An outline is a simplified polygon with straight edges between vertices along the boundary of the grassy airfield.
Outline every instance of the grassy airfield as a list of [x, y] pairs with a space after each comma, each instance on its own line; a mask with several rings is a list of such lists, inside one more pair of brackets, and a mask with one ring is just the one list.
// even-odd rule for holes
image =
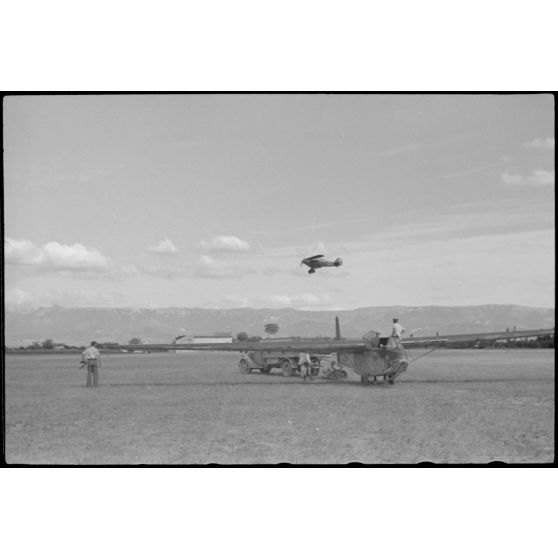
[[339, 384], [322, 380], [302, 384], [301, 378], [285, 378], [275, 369], [271, 375], [240, 375], [237, 353], [163, 353], [104, 356], [99, 389], [85, 389], [85, 369], [79, 370], [79, 355], [6, 355], [5, 385], [6, 457], [9, 464], [272, 464], [421, 463], [485, 463], [496, 460], [511, 463], [551, 463], [554, 458], [554, 350], [441, 350], [416, 361], [394, 385], [363, 386], [355, 374]]

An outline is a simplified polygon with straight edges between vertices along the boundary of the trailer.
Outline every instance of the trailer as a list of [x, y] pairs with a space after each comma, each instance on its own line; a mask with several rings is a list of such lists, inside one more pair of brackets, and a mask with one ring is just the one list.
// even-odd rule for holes
[[268, 374], [274, 368], [280, 368], [283, 376], [291, 376], [295, 374], [298, 369], [298, 352], [278, 349], [272, 350], [258, 350], [242, 351], [238, 365], [241, 373], [245, 374], [249, 374], [256, 370], [264, 374]]

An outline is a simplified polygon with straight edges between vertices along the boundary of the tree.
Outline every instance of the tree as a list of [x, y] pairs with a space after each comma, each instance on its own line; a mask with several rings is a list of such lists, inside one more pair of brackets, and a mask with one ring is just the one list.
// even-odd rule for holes
[[238, 332], [236, 336], [237, 341], [242, 342], [247, 341], [249, 337], [247, 333], [248, 332]]
[[137, 338], [135, 337], [131, 339], [128, 344], [131, 345], [138, 345], [142, 344], [142, 342], [140, 338]]
[[54, 347], [54, 341], [51, 339], [45, 339], [47, 340], [43, 341], [42, 346], [43, 349], [52, 350]]
[[273, 335], [279, 332], [279, 325], [276, 323], [267, 323], [269, 324], [265, 324], [265, 332], [269, 335]]

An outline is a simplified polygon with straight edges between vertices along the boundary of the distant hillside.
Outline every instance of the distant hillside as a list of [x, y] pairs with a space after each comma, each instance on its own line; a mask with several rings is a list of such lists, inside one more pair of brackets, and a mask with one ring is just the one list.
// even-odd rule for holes
[[217, 310], [193, 308], [134, 309], [130, 308], [65, 308], [56, 306], [36, 309], [6, 308], [5, 321], [5, 344], [9, 347], [24, 345], [50, 338], [57, 342], [82, 345], [93, 339], [102, 342], [126, 343], [135, 336], [149, 343], [168, 343], [179, 334], [212, 334], [216, 332], [241, 332], [264, 336], [264, 324], [273, 321], [280, 325], [279, 336], [334, 336], [334, 321], [336, 314], [340, 319], [342, 336], [347, 337], [360, 337], [371, 329], [387, 334], [390, 330], [392, 318], [398, 316], [409, 334], [421, 335], [468, 333], [502, 331], [508, 328], [527, 329], [550, 328], [555, 326], [554, 309], [506, 305], [485, 305], [461, 307], [428, 306], [424, 307], [371, 307], [340, 311], [306, 311], [290, 309], [248, 309]]

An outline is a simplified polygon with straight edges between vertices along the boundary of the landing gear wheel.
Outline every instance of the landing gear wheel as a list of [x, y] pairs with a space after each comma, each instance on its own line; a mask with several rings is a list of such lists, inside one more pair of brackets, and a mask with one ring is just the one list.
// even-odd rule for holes
[[293, 372], [293, 368], [290, 361], [288, 360], [284, 360], [281, 365], [281, 369], [283, 376], [288, 377], [288, 376], [292, 376]]
[[241, 359], [239, 363], [239, 369], [242, 374], [250, 374], [251, 370], [249, 365], [247, 361], [245, 359]]

